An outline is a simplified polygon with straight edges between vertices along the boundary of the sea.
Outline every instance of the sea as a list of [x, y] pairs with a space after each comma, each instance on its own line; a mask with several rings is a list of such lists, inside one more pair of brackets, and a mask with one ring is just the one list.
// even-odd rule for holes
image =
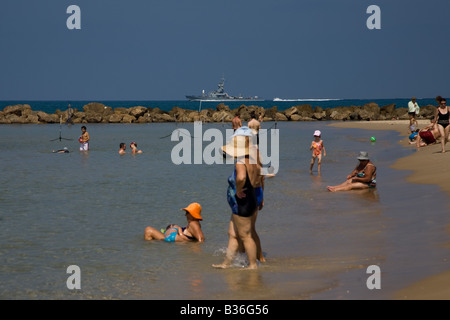
[[[81, 111], [83, 110], [83, 106], [91, 102], [96, 102], [101, 103], [112, 108], [123, 107], [128, 108], [138, 106], [158, 108], [164, 111], [169, 111], [176, 107], [188, 110], [215, 109], [219, 102], [229, 106], [231, 110], [235, 109], [243, 105], [249, 106], [254, 105], [268, 109], [276, 106], [279, 111], [283, 111], [293, 106], [308, 104], [314, 107], [331, 108], [343, 106], [361, 106], [372, 102], [376, 103], [381, 107], [386, 105], [395, 104], [396, 108], [407, 107], [408, 103], [410, 99], [401, 98], [389, 99], [284, 99], [276, 98], [272, 100], [223, 101], [221, 102], [208, 100], [204, 101], [175, 100], [126, 101], [119, 100], [113, 101], [91, 100], [93, 101], [54, 101], [50, 100], [46, 101], [22, 101], [16, 100], [4, 101], [0, 101], [0, 110], [2, 110], [7, 106], [21, 104], [29, 104], [34, 111], [42, 111], [51, 114], [58, 110], [65, 111], [70, 106]], [[419, 106], [436, 105], [435, 98], [417, 98], [417, 102]]]
[[[245, 254], [238, 254], [231, 268], [219, 271], [211, 266], [224, 260], [228, 239], [228, 228], [231, 212], [226, 199], [227, 179], [234, 169], [232, 164], [195, 161], [195, 140], [206, 153], [213, 142], [206, 132], [222, 133], [224, 145], [229, 123], [203, 123], [200, 136], [192, 123], [86, 124], [91, 139], [89, 152], [79, 152], [80, 125], [52, 124], [0, 125], [0, 287], [0, 300], [246, 300], [366, 300], [391, 299], [395, 292], [423, 278], [448, 269], [449, 217], [448, 197], [435, 185], [418, 185], [405, 181], [410, 172], [390, 168], [394, 162], [417, 151], [397, 143], [403, 137], [397, 132], [333, 127], [333, 121], [311, 122], [263, 122], [260, 139], [278, 145], [278, 151], [266, 156], [279, 163], [278, 173], [265, 181], [264, 208], [259, 212], [256, 224], [266, 262], [259, 264], [258, 270], [244, 270], [247, 263]], [[172, 243], [144, 240], [145, 227], [165, 228], [169, 224], [187, 225], [182, 209], [192, 202], [199, 202], [202, 207], [204, 243]], [[326, 186], [340, 184], [356, 165], [359, 151], [367, 151], [377, 167], [377, 189], [331, 193]], [[309, 170], [311, 155], [309, 148], [315, 130], [321, 130], [326, 152], [319, 175], [316, 165], [311, 174]], [[190, 162], [174, 164], [174, 151], [182, 142], [192, 146]], [[143, 154], [118, 154], [119, 144], [125, 141], [127, 147], [134, 140]], [[52, 112], [41, 105], [30, 103], [33, 109]], [[347, 104], [341, 100], [325, 102], [331, 104]], [[53, 153], [66, 147], [70, 153]], [[180, 140], [180, 131], [187, 137]]]

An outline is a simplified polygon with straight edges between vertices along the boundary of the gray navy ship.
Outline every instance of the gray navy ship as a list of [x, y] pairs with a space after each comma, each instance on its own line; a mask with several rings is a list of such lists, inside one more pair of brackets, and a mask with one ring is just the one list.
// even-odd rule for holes
[[246, 100], [257, 101], [263, 101], [263, 99], [259, 99], [258, 96], [250, 97], [236, 96], [232, 96], [225, 92], [224, 86], [225, 80], [226, 79], [222, 78], [221, 82], [219, 82], [217, 90], [207, 93], [207, 95], [203, 89], [202, 95], [196, 96], [192, 95], [188, 95], [185, 97], [191, 101], [210, 101], [208, 100], [216, 101], [233, 100], [242, 101]]

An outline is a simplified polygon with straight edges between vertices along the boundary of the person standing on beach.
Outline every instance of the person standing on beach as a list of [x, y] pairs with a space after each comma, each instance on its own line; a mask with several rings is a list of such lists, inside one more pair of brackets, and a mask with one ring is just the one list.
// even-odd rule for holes
[[442, 153], [445, 153], [445, 144], [447, 143], [449, 135], [450, 129], [450, 122], [449, 124], [450, 116], [450, 108], [446, 104], [446, 99], [440, 97], [439, 102], [439, 106], [436, 111], [435, 115], [434, 120], [437, 124], [438, 129], [441, 136], [441, 139]]
[[[256, 233], [255, 227], [255, 223], [258, 211], [263, 206], [262, 197], [263, 177], [261, 173], [260, 161], [258, 161], [258, 150], [256, 146], [253, 142], [253, 135], [248, 127], [242, 127], [236, 131], [231, 140], [228, 144], [222, 147], [222, 151], [236, 159], [235, 168], [236, 173], [235, 178], [236, 191], [233, 198], [236, 202], [236, 206], [232, 208], [232, 213], [228, 232], [229, 238], [227, 250], [224, 261], [220, 264], [212, 264], [216, 268], [229, 268], [241, 246], [243, 246], [249, 262], [248, 269], [257, 269], [257, 259], [264, 262], [259, 238]], [[227, 195], [228, 201], [230, 196]]]
[[420, 111], [420, 109], [415, 97], [412, 97], [408, 104], [408, 114], [410, 119], [409, 128], [409, 133], [414, 133], [418, 125], [418, 123], [416, 119], [416, 116], [418, 116]]
[[310, 150], [312, 150], [312, 157], [310, 165], [310, 171], [312, 174], [313, 167], [316, 159], [317, 157], [318, 163], [318, 171], [319, 175], [321, 173], [321, 169], [322, 151], [323, 149], [323, 156], [326, 156], [326, 151], [323, 142], [323, 140], [321, 140], [321, 132], [317, 129], [314, 133], [314, 139], [311, 143]]
[[240, 114], [238, 111], [235, 116], [232, 120], [232, 129], [235, 131], [242, 126], [242, 123], [240, 118]]
[[332, 192], [341, 191], [347, 191], [355, 189], [367, 189], [376, 187], [376, 167], [370, 160], [367, 152], [361, 151], [358, 157], [359, 163], [353, 171], [347, 176], [347, 180], [341, 184], [336, 186], [328, 186], [327, 189]]
[[80, 151], [88, 151], [89, 149], [89, 145], [90, 137], [88, 132], [86, 126], [82, 126], [81, 129], [82, 134], [79, 138], [80, 146]]

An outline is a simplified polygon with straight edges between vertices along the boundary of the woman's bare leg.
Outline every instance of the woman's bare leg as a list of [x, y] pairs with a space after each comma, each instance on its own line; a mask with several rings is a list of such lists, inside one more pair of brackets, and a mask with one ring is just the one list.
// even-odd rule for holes
[[256, 221], [258, 213], [258, 211], [256, 211], [254, 215], [252, 217], [252, 236], [255, 242], [257, 249], [257, 258], [260, 262], [264, 262], [266, 261], [264, 256], [262, 250], [261, 244], [259, 236], [256, 231]]
[[154, 228], [149, 226], [145, 230], [144, 236], [145, 240], [164, 240], [165, 237], [163, 233], [158, 230]]
[[230, 220], [228, 233], [229, 235], [229, 240], [225, 258], [224, 261], [220, 264], [213, 264], [212, 266], [216, 268], [223, 268], [221, 269], [229, 268], [233, 261], [236, 254], [239, 249], [240, 245], [239, 244], [239, 240], [237, 237], [237, 233], [235, 225], [233, 219], [234, 214], [232, 214], [231, 220]]

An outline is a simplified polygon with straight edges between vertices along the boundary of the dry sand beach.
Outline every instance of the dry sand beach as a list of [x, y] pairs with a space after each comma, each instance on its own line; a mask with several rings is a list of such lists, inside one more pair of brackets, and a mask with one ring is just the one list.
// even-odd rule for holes
[[[441, 153], [441, 146], [439, 142], [436, 144], [420, 148], [415, 152], [409, 156], [397, 160], [392, 167], [399, 170], [407, 170], [412, 172], [407, 179], [409, 182], [419, 184], [437, 184], [445, 193], [450, 194], [450, 170], [439, 170], [439, 168], [446, 168], [450, 163], [450, 143], [446, 145], [447, 153]], [[449, 271], [434, 275], [424, 279], [405, 288], [396, 293], [393, 298], [402, 300], [407, 299], [419, 300], [431, 299], [435, 300], [450, 299], [450, 269]], [[408, 120], [391, 120], [387, 121], [366, 121], [346, 122], [336, 123], [331, 125], [338, 127], [367, 129], [374, 130], [393, 130], [399, 132], [403, 138], [397, 142], [406, 147], [417, 149], [414, 145], [409, 145], [408, 134]], [[418, 120], [419, 128], [423, 128], [425, 125], [429, 124], [429, 120]], [[446, 229], [450, 235], [450, 225]], [[450, 248], [450, 242], [444, 245]]]

